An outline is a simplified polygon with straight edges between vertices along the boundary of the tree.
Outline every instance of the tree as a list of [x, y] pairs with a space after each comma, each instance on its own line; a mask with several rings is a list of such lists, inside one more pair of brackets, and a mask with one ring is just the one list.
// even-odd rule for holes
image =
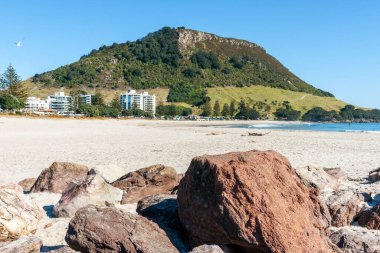
[[115, 96], [111, 103], [111, 107], [112, 107], [118, 110], [118, 111], [122, 111], [120, 99], [120, 96], [119, 95], [115, 95]]
[[287, 106], [289, 107], [284, 107], [277, 109], [275, 113], [274, 114], [277, 118], [278, 119], [284, 119], [290, 121], [294, 121], [299, 119], [301, 115], [301, 112], [293, 109], [291, 106]]
[[97, 91], [95, 94], [95, 98], [94, 105], [104, 105], [104, 99], [102, 94], [100, 93], [102, 92]]
[[182, 83], [175, 84], [170, 86], [169, 93], [167, 97], [167, 101], [170, 102], [183, 102], [197, 106], [199, 106], [203, 104], [208, 100], [210, 99], [207, 95], [206, 89], [200, 85], [197, 85], [188, 83], [180, 82]]
[[28, 93], [26, 88], [21, 82], [21, 78], [11, 64], [10, 64], [4, 73], [1, 77], [0, 83], [2, 88], [8, 89], [9, 94], [13, 95], [14, 96], [19, 99], [24, 100], [28, 97]]
[[234, 116], [236, 111], [235, 102], [233, 101], [231, 101], [229, 108], [229, 112], [232, 119]]
[[97, 117], [101, 114], [100, 113], [97, 107], [89, 104], [82, 104], [78, 106], [77, 113], [87, 115], [85, 116], [93, 117]]
[[249, 120], [255, 120], [259, 118], [260, 116], [260, 115], [257, 110], [256, 111], [253, 107], [251, 108], [246, 104], [244, 100], [241, 100], [239, 103], [239, 110], [237, 114], [236, 113], [236, 118]]
[[214, 116], [218, 117], [219, 115], [220, 117], [220, 109], [221, 111], [220, 105], [218, 100], [217, 100], [214, 105], [213, 112], [214, 112]]
[[0, 108], [4, 109], [5, 110], [16, 110], [20, 109], [24, 107], [24, 102], [19, 100], [19, 99], [12, 95], [4, 92], [5, 93], [0, 93]]
[[229, 107], [227, 103], [226, 102], [223, 106], [222, 112], [221, 113], [223, 117], [228, 117], [230, 114]]
[[239, 103], [239, 107], [238, 105], [239, 110], [237, 114], [236, 113], [236, 118], [245, 119], [248, 113], [247, 105], [246, 104], [244, 100], [242, 98]]
[[210, 101], [208, 101], [203, 105], [202, 110], [202, 114], [200, 115], [207, 117], [209, 117], [212, 113], [211, 105]]
[[327, 111], [320, 107], [317, 107], [313, 108], [304, 114], [302, 118], [303, 121], [311, 121], [315, 122], [322, 121], [333, 121], [340, 120], [340, 117], [337, 111], [333, 110], [331, 111]]

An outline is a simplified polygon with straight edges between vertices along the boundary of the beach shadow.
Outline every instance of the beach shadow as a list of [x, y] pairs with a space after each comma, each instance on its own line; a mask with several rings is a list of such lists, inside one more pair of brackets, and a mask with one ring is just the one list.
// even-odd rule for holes
[[40, 250], [40, 252], [49, 252], [51, 251], [60, 249], [65, 247], [65, 245], [57, 245], [55, 246], [43, 246]]
[[190, 250], [189, 242], [180, 223], [177, 210], [178, 206], [176, 199], [167, 199], [160, 202], [145, 209], [141, 215], [154, 222], [165, 232], [169, 239], [177, 249], [180, 253], [187, 252]]
[[48, 217], [51, 218], [56, 218], [53, 213], [53, 211], [54, 205], [45, 205], [47, 206], [43, 206], [43, 209]]

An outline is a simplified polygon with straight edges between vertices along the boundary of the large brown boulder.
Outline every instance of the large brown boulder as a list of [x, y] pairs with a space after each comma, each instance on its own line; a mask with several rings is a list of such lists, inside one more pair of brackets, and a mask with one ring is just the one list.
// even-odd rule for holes
[[148, 196], [160, 194], [170, 194], [173, 190], [178, 185], [180, 177], [174, 168], [169, 167], [159, 164], [158, 164], [135, 171], [127, 174], [112, 183], [113, 186], [123, 190], [124, 192], [122, 204], [131, 203], [136, 203], [141, 199]]
[[75, 215], [76, 210], [89, 204], [92, 204], [102, 206], [116, 205], [120, 204], [123, 194], [122, 190], [112, 186], [105, 181], [104, 178], [96, 174], [88, 175], [84, 181], [79, 184], [72, 183], [63, 193], [60, 200], [54, 207], [53, 212], [54, 216], [59, 217], [71, 217]]
[[4, 241], [8, 241], [15, 240], [23, 236], [27, 236], [36, 232], [38, 223], [45, 215], [42, 209], [32, 200], [30, 196], [23, 194], [23, 190], [20, 185], [15, 184], [11, 184], [13, 185], [0, 186], [0, 242]]
[[359, 224], [360, 225], [369, 229], [375, 229], [379, 230], [380, 228], [380, 204], [370, 209], [364, 211], [359, 214], [358, 222]]
[[305, 186], [297, 175], [287, 159], [275, 151], [249, 151], [243, 152], [228, 153], [223, 155], [203, 156], [194, 158], [179, 186], [178, 193], [179, 216], [194, 246], [205, 244], [227, 244], [239, 247], [241, 251], [256, 252], [335, 252], [325, 236], [325, 222], [320, 211], [321, 208], [316, 190]]
[[71, 182], [77, 183], [81, 181], [86, 177], [89, 170], [88, 166], [78, 164], [63, 162], [55, 162], [48, 168], [43, 170], [37, 179], [30, 192], [46, 192], [44, 191], [55, 193], [62, 193], [67, 187]]
[[134, 253], [175, 253], [179, 252], [170, 241], [163, 230], [154, 223], [141, 216], [133, 214], [114, 208], [109, 207], [105, 208], [90, 205], [78, 210], [73, 218], [70, 222], [65, 240], [72, 249], [82, 252], [90, 253], [94, 252], [99, 253], [123, 252]]
[[22, 237], [10, 243], [0, 246], [0, 252], [3, 253], [39, 253], [42, 246], [42, 240], [36, 237], [31, 236], [33, 237]]

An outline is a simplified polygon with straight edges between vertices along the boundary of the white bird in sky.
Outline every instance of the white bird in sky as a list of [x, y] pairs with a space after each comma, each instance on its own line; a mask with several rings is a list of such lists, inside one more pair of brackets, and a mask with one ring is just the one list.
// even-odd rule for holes
[[15, 47], [21, 47], [21, 45], [22, 41], [18, 41], [16, 42], [13, 43], [17, 46]]

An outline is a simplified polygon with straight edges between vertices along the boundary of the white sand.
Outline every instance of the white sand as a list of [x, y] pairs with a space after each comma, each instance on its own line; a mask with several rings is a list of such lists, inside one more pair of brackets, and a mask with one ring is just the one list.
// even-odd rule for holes
[[[254, 149], [265, 150], [272, 149], [284, 154], [295, 167], [309, 165], [333, 167], [340, 166], [350, 177], [365, 177], [369, 170], [380, 167], [380, 134], [372, 133], [338, 133], [326, 132], [255, 130], [215, 127], [209, 126], [217, 124], [222, 125], [232, 122], [198, 122], [131, 120], [87, 120], [65, 119], [36, 119], [11, 117], [0, 119], [0, 184], [18, 181], [25, 178], [38, 176], [41, 170], [47, 167], [55, 161], [65, 161], [81, 163], [91, 166], [102, 164], [112, 164], [124, 168], [126, 172], [138, 169], [145, 166], [160, 163], [174, 167], [180, 172], [186, 171], [190, 162], [193, 157], [204, 154], [215, 154], [241, 150], [241, 151]], [[257, 137], [241, 136], [249, 132], [265, 132], [272, 131], [268, 135]]]

